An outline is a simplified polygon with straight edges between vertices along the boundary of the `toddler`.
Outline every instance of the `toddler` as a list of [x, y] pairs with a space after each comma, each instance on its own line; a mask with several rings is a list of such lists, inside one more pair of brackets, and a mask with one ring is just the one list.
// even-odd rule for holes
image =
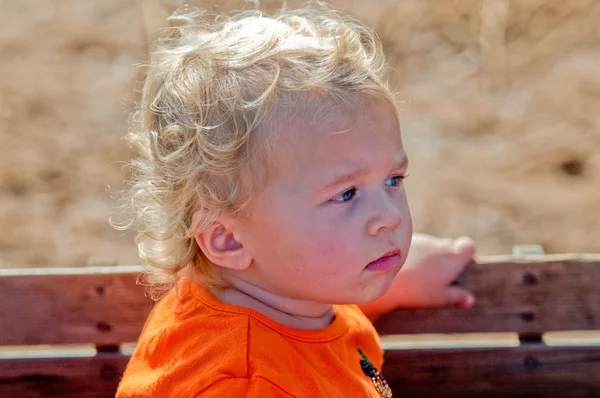
[[403, 182], [407, 175], [408, 162], [401, 138], [395, 98], [385, 82], [385, 65], [381, 45], [372, 30], [323, 6], [296, 10], [283, 10], [271, 17], [248, 11], [231, 17], [208, 18], [200, 12], [178, 13], [171, 18], [178, 25], [159, 41], [149, 66], [135, 128], [128, 136], [143, 154], [135, 163], [129, 202], [133, 207], [139, 253], [145, 267], [147, 285], [157, 302], [149, 317], [119, 387], [116, 397], [392, 397], [381, 371], [383, 357], [376, 331], [369, 320], [395, 308], [449, 305], [472, 306], [474, 297], [462, 288], [450, 285], [473, 257], [473, 244], [469, 239], [445, 240], [414, 234]]

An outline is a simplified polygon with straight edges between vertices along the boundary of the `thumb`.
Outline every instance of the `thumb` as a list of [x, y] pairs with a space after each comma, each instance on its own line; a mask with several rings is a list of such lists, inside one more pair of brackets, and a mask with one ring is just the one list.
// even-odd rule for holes
[[443, 296], [443, 305], [448, 306], [457, 306], [463, 308], [471, 308], [475, 303], [475, 298], [471, 292], [461, 287], [455, 286], [451, 286], [446, 288]]

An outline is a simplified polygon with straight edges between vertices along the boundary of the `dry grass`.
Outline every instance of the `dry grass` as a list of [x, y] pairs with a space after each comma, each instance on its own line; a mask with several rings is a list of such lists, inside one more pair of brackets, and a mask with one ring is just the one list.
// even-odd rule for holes
[[[600, 252], [600, 114], [600, 2], [592, 0], [380, 0], [376, 2], [336, 0], [331, 3], [359, 16], [379, 31], [393, 70], [391, 77], [404, 104], [404, 140], [413, 162], [411, 176], [407, 183], [417, 230], [446, 236], [471, 235], [478, 241], [480, 254], [507, 254], [514, 243], [541, 243], [548, 252]], [[0, 129], [3, 150], [0, 159], [0, 266], [84, 265], [88, 257], [116, 259], [123, 264], [136, 261], [131, 238], [112, 231], [106, 221], [110, 204], [105, 186], [120, 187], [122, 163], [131, 155], [120, 140], [125, 131], [132, 80], [140, 76], [132, 64], [143, 60], [148, 41], [177, 1], [142, 0], [126, 2], [114, 0], [98, 2], [22, 0], [18, 2], [3, 0], [0, 18]], [[243, 0], [226, 2], [224, 8], [238, 8], [252, 4]], [[278, 7], [280, 1], [262, 1], [262, 8]]]

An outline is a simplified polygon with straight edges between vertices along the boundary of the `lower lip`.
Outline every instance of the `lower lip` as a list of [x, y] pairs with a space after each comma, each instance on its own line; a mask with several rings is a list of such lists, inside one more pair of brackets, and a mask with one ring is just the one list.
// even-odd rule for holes
[[396, 269], [400, 264], [401, 259], [399, 254], [395, 254], [397, 255], [386, 256], [368, 264], [366, 267], [366, 269], [374, 271], [390, 271]]

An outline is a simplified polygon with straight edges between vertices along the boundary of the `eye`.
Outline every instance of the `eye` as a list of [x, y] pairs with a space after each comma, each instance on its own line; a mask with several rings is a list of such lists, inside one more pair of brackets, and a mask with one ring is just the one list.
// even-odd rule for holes
[[407, 176], [405, 175], [396, 175], [398, 176], [393, 176], [387, 179], [385, 183], [386, 186], [395, 187], [399, 186], [402, 182]]
[[347, 202], [353, 199], [357, 192], [356, 188], [352, 188], [343, 192], [337, 196], [332, 199], [332, 201], [342, 203]]

